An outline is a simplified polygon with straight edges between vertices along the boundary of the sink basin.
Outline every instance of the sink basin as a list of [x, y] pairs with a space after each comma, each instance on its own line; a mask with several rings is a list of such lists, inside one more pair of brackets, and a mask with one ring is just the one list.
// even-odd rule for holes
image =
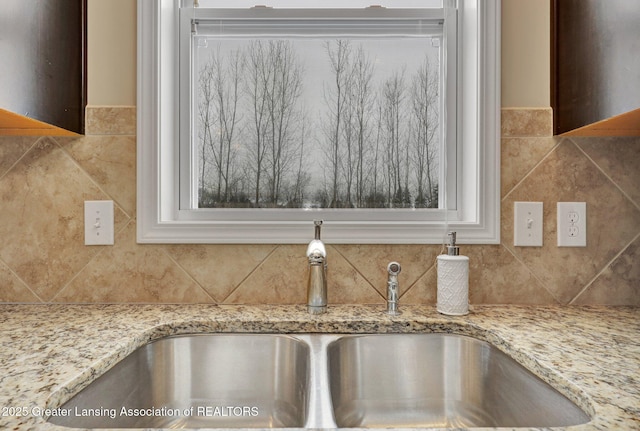
[[586, 414], [561, 394], [492, 345], [470, 337], [448, 334], [389, 334], [367, 335], [323, 334], [203, 334], [167, 337], [142, 346], [93, 382], [57, 410], [48, 420], [59, 425], [78, 428], [303, 428], [373, 427], [386, 428], [439, 427], [553, 427], [587, 423], [590, 419]]
[[88, 386], [59, 409], [71, 413], [68, 417], [50, 417], [49, 421], [62, 426], [85, 428], [237, 428], [303, 427], [307, 416], [309, 349], [305, 342], [285, 335], [267, 334], [209, 334], [168, 337], [142, 346]]
[[588, 422], [590, 418], [567, 398], [492, 345], [470, 337], [448, 334], [379, 334], [381, 335], [343, 336], [327, 346], [329, 383], [335, 421], [338, 427], [546, 427], [575, 425]]

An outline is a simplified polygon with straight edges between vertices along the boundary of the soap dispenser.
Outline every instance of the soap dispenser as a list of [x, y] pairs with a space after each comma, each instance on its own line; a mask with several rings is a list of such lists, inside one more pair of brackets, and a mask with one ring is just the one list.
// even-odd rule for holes
[[456, 244], [456, 232], [448, 232], [449, 244], [447, 247], [447, 254], [442, 254], [437, 257], [437, 311], [443, 314], [450, 315], [463, 315], [468, 314], [469, 310], [468, 304], [469, 286], [469, 257], [459, 255], [459, 248]]

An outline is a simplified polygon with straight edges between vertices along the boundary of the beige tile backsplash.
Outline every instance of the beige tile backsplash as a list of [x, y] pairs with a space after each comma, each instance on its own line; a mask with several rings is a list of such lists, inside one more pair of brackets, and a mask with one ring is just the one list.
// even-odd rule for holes
[[[40, 137], [0, 137], [0, 302], [114, 303], [119, 302], [167, 303], [292, 304], [305, 303], [306, 268], [305, 245], [141, 245], [136, 243], [135, 108], [98, 108], [87, 110], [88, 135], [76, 138]], [[470, 299], [473, 304], [591, 304], [640, 305], [640, 138], [564, 138], [551, 136], [551, 109], [504, 109], [502, 115], [502, 245], [463, 247], [463, 252], [470, 257]], [[386, 286], [386, 264], [391, 260], [401, 261], [401, 303], [435, 303], [436, 291], [435, 257], [442, 251], [440, 245], [329, 245], [329, 303], [383, 303]], [[555, 206], [558, 201], [586, 201], [588, 210], [588, 246], [584, 248], [557, 248]], [[115, 246], [86, 247], [83, 243], [83, 201], [109, 199], [115, 201]], [[513, 247], [513, 203], [517, 201], [544, 201], [544, 246], [539, 248]]]

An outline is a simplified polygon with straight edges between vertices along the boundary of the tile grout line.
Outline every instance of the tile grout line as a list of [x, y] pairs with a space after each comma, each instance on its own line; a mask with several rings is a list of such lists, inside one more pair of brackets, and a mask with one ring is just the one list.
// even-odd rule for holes
[[35, 137], [34, 141], [13, 164], [2, 174], [0, 176], [0, 181], [12, 171], [26, 156], [29, 152], [31, 152], [38, 142], [42, 140], [46, 136], [42, 136], [38, 137]]
[[575, 146], [610, 182], [621, 192], [624, 197], [630, 201], [632, 205], [634, 205], [640, 211], [640, 203], [636, 203], [618, 184], [615, 180], [608, 175], [603, 168], [584, 151], [580, 145], [580, 144], [570, 137], [566, 138], [570, 139]]
[[[118, 209], [130, 220], [134, 218], [134, 216], [125, 211], [122, 205], [109, 193], [99, 184], [95, 180], [82, 166], [64, 147], [55, 137], [51, 137], [55, 142], [60, 149], [72, 162], [89, 180], [92, 184], [100, 190], [100, 192], [107, 196], [111, 200], [113, 200], [115, 205], [117, 205]], [[82, 139], [81, 137], [76, 139]]]
[[517, 262], [521, 264], [525, 268], [526, 268], [529, 273], [534, 279], [540, 283], [540, 284], [549, 294], [556, 302], [556, 305], [568, 305], [563, 303], [563, 302], [559, 300], [556, 296], [547, 286], [528, 265], [517, 256], [515, 252], [510, 249], [506, 244], [502, 243], [499, 245], [508, 251], [507, 252], [511, 254]]
[[[445, 254], [445, 246], [443, 242], [441, 250], [437, 252], [431, 264], [423, 273], [419, 275], [416, 279], [405, 291], [406, 292], [401, 293], [399, 299], [401, 299], [413, 289], [419, 281], [426, 277], [428, 273], [432, 270], [437, 271], [437, 260], [438, 256]], [[431, 244], [425, 244], [427, 246]], [[437, 272], [436, 273], [436, 279], [437, 277]], [[436, 289], [437, 291], [437, 284]]]
[[610, 261], [606, 263], [600, 271], [586, 284], [584, 288], [579, 291], [575, 296], [567, 305], [574, 305], [574, 302], [593, 285], [593, 284], [611, 265], [623, 255], [634, 242], [640, 238], [640, 233], [638, 233], [629, 243], [622, 248], [620, 252], [615, 255]]
[[[562, 144], [565, 138], [560, 138], [552, 148], [527, 172], [523, 176], [501, 199], [501, 202], [504, 202], [521, 184], [533, 174], [535, 170], [547, 160]], [[551, 139], [558, 139], [555, 137], [551, 137]]]
[[332, 248], [351, 266], [366, 282], [370, 287], [372, 289], [384, 300], [386, 299], [375, 287], [369, 280], [368, 278], [364, 276], [360, 270], [335, 246], [340, 244], [335, 244], [337, 245], [331, 245]]
[[[111, 246], [102, 245], [104, 246], [99, 246], [100, 248], [97, 253], [88, 260], [86, 264], [81, 267], [60, 289], [56, 292], [50, 300], [43, 302], [50, 303], [48, 304], [54, 303], [55, 299], [65, 290], [69, 287], [74, 280], [78, 278], [87, 267], [103, 253], [106, 251], [106, 248]], [[124, 225], [127, 226], [129, 222]]]
[[[35, 138], [33, 142], [15, 162], [8, 168], [4, 174], [0, 176], [0, 181], [13, 170], [35, 147], [38, 143], [45, 139], [51, 139], [57, 147], [61, 149], [59, 143], [50, 136], [40, 136]], [[51, 302], [46, 300], [35, 292], [28, 283], [24, 280], [1, 258], [0, 261], [11, 273], [15, 277], [27, 288], [29, 292], [33, 294], [41, 303], [47, 303]], [[63, 286], [60, 290], [64, 289]], [[75, 274], [73, 278], [71, 279], [75, 278]]]
[[226, 300], [236, 291], [241, 287], [243, 283], [263, 265], [276, 251], [276, 250], [280, 248], [280, 244], [276, 244], [272, 250], [250, 271], [247, 274], [221, 301], [219, 304], [222, 305], [226, 304]]
[[166, 246], [159, 246], [163, 254], [168, 257], [171, 262], [175, 265], [193, 282], [202, 290], [207, 297], [209, 297], [213, 304], [220, 304], [192, 275], [175, 259], [173, 257]]
[[[24, 280], [0, 257], [0, 264], [4, 265], [11, 274], [32, 294], [34, 295], [34, 297], [42, 303], [46, 303], [29, 285], [25, 280]], [[0, 303], [4, 304], [4, 302], [0, 302]]]
[[[640, 207], [636, 203], [604, 170], [600, 165], [587, 154], [576, 140], [572, 137], [567, 137], [578, 151], [611, 183], [633, 206], [640, 210]], [[569, 301], [568, 305], [574, 304], [577, 299], [588, 290], [597, 279], [621, 256], [640, 235], [640, 232], [616, 254], [610, 261], [606, 263], [586, 285]]]

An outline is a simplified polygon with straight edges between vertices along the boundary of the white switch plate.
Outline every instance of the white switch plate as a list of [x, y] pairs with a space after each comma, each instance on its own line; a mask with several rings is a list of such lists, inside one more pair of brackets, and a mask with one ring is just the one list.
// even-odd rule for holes
[[514, 246], [524, 246], [541, 247], [543, 244], [543, 202], [514, 202]]
[[109, 200], [103, 201], [84, 201], [84, 208], [85, 236], [85, 245], [114, 245], [114, 208], [113, 201]]
[[557, 242], [559, 247], [586, 247], [587, 243], [586, 202], [557, 202]]

